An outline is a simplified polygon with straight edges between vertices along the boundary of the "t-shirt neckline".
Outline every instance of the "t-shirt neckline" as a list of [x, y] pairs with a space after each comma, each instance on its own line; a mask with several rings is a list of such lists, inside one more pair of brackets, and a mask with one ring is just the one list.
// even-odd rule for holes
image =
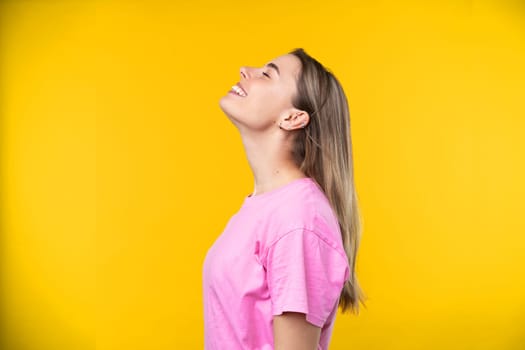
[[245, 196], [244, 201], [245, 204], [249, 204], [264, 201], [269, 198], [274, 196], [297, 184], [305, 182], [310, 182], [314, 180], [310, 177], [301, 177], [303, 178], [298, 178], [278, 187], [260, 194], [252, 195], [252, 194]]

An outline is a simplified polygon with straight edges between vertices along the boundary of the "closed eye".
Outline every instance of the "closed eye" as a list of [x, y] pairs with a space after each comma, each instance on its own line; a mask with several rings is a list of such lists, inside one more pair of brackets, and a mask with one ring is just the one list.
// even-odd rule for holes
[[269, 74], [265, 72], [263, 72], [263, 75], [268, 76], [266, 77], [271, 78]]

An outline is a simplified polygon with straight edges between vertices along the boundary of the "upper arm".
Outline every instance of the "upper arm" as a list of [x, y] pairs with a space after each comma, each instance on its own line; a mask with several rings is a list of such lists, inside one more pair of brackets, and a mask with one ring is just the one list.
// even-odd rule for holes
[[322, 329], [306, 321], [305, 313], [291, 312], [285, 312], [280, 315], [273, 316], [274, 350], [317, 350], [320, 337], [321, 330]]
[[318, 328], [322, 328], [338, 304], [339, 297], [349, 270], [347, 259], [323, 239], [314, 232], [306, 229], [299, 229], [290, 232], [281, 238], [268, 249], [268, 253], [263, 261], [266, 265], [266, 275], [270, 297], [272, 304], [271, 311], [274, 316], [280, 315], [285, 312], [296, 312], [302, 315], [301, 319]]

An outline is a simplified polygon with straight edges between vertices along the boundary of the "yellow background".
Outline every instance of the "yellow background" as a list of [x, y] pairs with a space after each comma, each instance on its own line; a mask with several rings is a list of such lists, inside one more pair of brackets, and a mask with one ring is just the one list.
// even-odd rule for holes
[[203, 349], [201, 270], [205, 253], [254, 185], [238, 133], [219, 108], [218, 101], [238, 79], [240, 65], [260, 65], [299, 46], [330, 68], [342, 82], [350, 103], [356, 183], [365, 225], [357, 272], [369, 300], [359, 316], [338, 314], [330, 349], [402, 350], [427, 349], [525, 350], [525, 227], [524, 223], [525, 51], [525, 5], [519, 1], [268, 1], [260, 2], [238, 1], [8, 1], [0, 4], [1, 221], [2, 339], [7, 350], [110, 350]]

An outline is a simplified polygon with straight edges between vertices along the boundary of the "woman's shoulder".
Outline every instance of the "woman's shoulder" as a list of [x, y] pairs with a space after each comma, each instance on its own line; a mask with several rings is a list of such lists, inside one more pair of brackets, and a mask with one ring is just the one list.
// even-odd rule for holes
[[329, 241], [335, 241], [340, 240], [341, 235], [338, 221], [336, 215], [332, 209], [328, 199], [318, 184], [313, 180], [304, 182], [293, 191], [283, 194], [282, 198], [275, 198], [279, 202], [272, 216], [275, 223], [279, 228], [275, 230], [274, 240], [278, 240], [282, 236], [293, 230], [303, 229], [312, 232]]

